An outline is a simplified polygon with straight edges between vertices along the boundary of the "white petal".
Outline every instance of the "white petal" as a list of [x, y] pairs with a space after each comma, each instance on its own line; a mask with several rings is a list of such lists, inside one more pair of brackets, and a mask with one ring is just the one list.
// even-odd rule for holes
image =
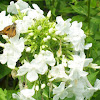
[[21, 0], [19, 0], [15, 3], [18, 5], [19, 5], [20, 9], [21, 10], [25, 9], [29, 7], [28, 3], [25, 2]]
[[20, 76], [24, 75], [30, 70], [31, 66], [29, 62], [25, 61], [23, 66], [20, 66], [18, 72], [17, 70], [18, 74], [16, 74]]
[[65, 86], [65, 82], [61, 82], [59, 86], [58, 87], [53, 89], [53, 94], [57, 94], [63, 91]]
[[32, 4], [33, 8], [40, 13], [43, 14], [43, 12], [39, 7], [37, 4]]
[[7, 62], [7, 56], [3, 54], [1, 54], [0, 57], [0, 61], [3, 65], [4, 64]]
[[92, 43], [88, 43], [90, 44], [85, 45], [84, 49], [86, 49], [86, 50], [90, 48], [91, 46], [92, 48]]
[[31, 82], [32, 82], [38, 79], [38, 74], [33, 70], [29, 72], [28, 71], [26, 78], [27, 76], [27, 79]]
[[23, 89], [22, 91], [21, 89], [21, 94], [22, 94], [26, 97], [28, 98], [29, 97], [33, 96], [35, 92], [34, 89]]
[[94, 60], [91, 58], [86, 58], [84, 64], [84, 66], [88, 66], [89, 64], [90, 63]]
[[87, 88], [84, 93], [84, 95], [86, 98], [86, 100], [90, 99], [90, 96], [91, 98], [96, 90], [93, 86], [92, 88]]
[[66, 97], [67, 97], [68, 93], [67, 90], [65, 90], [61, 93], [60, 98], [63, 99]]
[[18, 74], [16, 75], [20, 76], [24, 75], [28, 72], [28, 68], [24, 67], [20, 67], [18, 71], [17, 70]]
[[11, 60], [10, 62], [10, 59], [7, 63], [8, 67], [12, 69], [14, 69], [16, 64], [16, 62]]
[[64, 22], [63, 18], [61, 16], [57, 16], [59, 17], [56, 17], [56, 22], [59, 24]]
[[17, 10], [15, 5], [13, 1], [11, 1], [9, 6], [8, 4], [7, 11], [7, 12], [15, 14], [17, 14]]
[[53, 100], [59, 100], [59, 95], [55, 95], [53, 98]]
[[12, 97], [16, 99], [17, 98], [18, 98], [20, 97], [16, 94], [14, 93], [13, 92]]
[[51, 17], [51, 12], [50, 10], [47, 14], [47, 17]]
[[47, 64], [51, 65], [49, 66], [54, 66], [55, 62], [55, 60], [52, 52], [51, 52], [47, 50], [44, 52], [44, 58]]
[[100, 80], [98, 79], [97, 78], [94, 86], [94, 87], [99, 89], [100, 91]]
[[21, 0], [19, 0], [15, 3], [12, 1], [11, 1], [9, 6], [7, 8], [7, 12], [15, 14], [19, 13], [17, 11], [16, 5], [19, 6], [20, 11], [21, 10], [23, 10], [29, 7], [28, 3], [25, 2]]
[[41, 62], [41, 63], [37, 65], [37, 73], [42, 74], [42, 75], [46, 73], [45, 72], [48, 70], [48, 66], [43, 62]]

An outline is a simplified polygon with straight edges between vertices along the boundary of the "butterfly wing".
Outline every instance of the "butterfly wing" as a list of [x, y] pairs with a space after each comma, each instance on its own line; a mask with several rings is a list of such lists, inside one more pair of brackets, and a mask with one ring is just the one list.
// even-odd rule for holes
[[13, 23], [13, 24], [6, 27], [1, 31], [0, 30], [0, 35], [8, 35], [9, 39], [10, 37], [14, 37], [16, 34], [16, 23]]
[[16, 34], [16, 23], [13, 23], [15, 24], [11, 25], [8, 35], [8, 37], [14, 37]]
[[1, 35], [7, 35], [9, 33], [10, 29], [10, 25], [6, 27], [1, 31], [0, 32]]

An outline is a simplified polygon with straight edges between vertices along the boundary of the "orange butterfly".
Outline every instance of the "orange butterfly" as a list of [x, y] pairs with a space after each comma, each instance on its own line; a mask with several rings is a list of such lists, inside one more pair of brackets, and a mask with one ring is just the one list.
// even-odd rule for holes
[[0, 30], [0, 35], [8, 35], [9, 39], [10, 37], [14, 37], [16, 34], [16, 23], [13, 23], [13, 24], [6, 27], [1, 31]]

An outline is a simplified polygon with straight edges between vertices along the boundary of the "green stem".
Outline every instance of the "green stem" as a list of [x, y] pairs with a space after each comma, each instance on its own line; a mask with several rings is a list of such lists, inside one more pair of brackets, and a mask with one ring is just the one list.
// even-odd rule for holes
[[39, 87], [41, 96], [41, 100], [44, 100], [43, 97], [42, 93], [43, 95], [43, 90], [41, 88], [41, 77], [40, 75], [39, 82]]
[[89, 36], [90, 34], [90, 4], [91, 0], [88, 0], [88, 24]]
[[52, 87], [52, 83], [50, 81], [49, 92], [49, 98], [47, 99], [51, 100], [51, 95]]

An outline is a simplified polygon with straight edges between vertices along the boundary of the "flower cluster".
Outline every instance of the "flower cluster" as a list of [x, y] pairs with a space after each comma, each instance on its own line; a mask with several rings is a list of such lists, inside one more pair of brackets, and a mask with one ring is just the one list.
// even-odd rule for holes
[[[84, 50], [88, 50], [92, 45], [92, 43], [85, 45], [85, 40], [86, 36], [81, 28], [82, 28], [82, 22], [78, 23], [79, 22], [75, 21], [71, 23], [71, 19], [67, 19], [65, 22], [61, 16], [56, 17], [56, 22], [52, 22], [49, 20], [51, 16], [51, 11], [48, 12], [47, 16], [42, 15], [44, 13], [36, 4], [32, 4], [33, 9], [29, 5], [29, 4], [21, 0], [19, 0], [15, 3], [12, 1], [8, 7], [6, 12], [10, 13], [6, 17], [5, 11], [0, 12], [0, 31], [1, 31], [6, 27], [10, 25], [12, 25], [12, 23], [16, 23], [16, 34], [14, 37], [8, 38], [7, 36], [3, 35], [1, 36], [6, 40], [6, 44], [0, 44], [4, 49], [2, 54], [0, 54], [0, 61], [2, 64], [6, 64], [7, 62], [7, 66], [12, 69], [17, 71], [16, 77], [18, 77], [19, 81], [19, 91], [17, 94], [13, 93], [12, 95], [14, 99], [21, 100], [33, 100], [37, 99], [38, 95], [36, 92], [40, 90], [41, 91], [46, 90], [44, 91], [48, 91], [50, 95], [44, 95], [40, 93], [42, 95], [41, 98], [43, 98], [43, 96], [47, 99], [51, 97], [53, 100], [57, 100], [62, 99], [75, 97], [75, 100], [86, 100], [92, 97], [93, 93], [100, 89], [100, 80], [96, 78], [96, 81], [93, 86], [92, 86], [87, 77], [89, 73], [85, 70], [83, 69], [90, 67], [96, 69], [100, 68], [100, 67], [95, 64], [92, 64], [93, 59], [91, 58], [86, 58], [84, 51]], [[23, 86], [23, 81], [25, 84], [25, 86]], [[20, 64], [16, 64], [20, 62]], [[11, 12], [12, 16], [10, 15]], [[12, 15], [15, 14], [16, 16]]]

